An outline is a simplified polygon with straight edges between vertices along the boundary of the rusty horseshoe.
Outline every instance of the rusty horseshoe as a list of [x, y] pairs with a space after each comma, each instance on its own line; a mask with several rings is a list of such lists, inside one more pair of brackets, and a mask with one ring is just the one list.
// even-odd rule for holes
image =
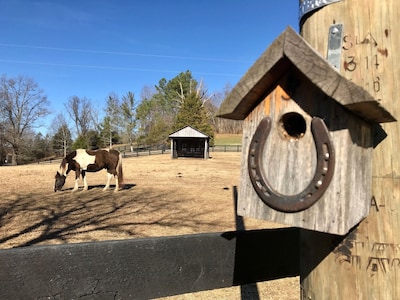
[[335, 154], [333, 145], [330, 138], [328, 130], [323, 120], [317, 117], [313, 117], [311, 124], [311, 129], [317, 153], [317, 160], [315, 173], [313, 178], [307, 187], [301, 192], [295, 195], [283, 195], [273, 189], [262, 171], [262, 155], [265, 143], [271, 130], [272, 122], [270, 117], [265, 117], [259, 124], [253, 137], [250, 145], [248, 157], [248, 171], [253, 187], [263, 202], [267, 205], [274, 209], [282, 212], [291, 213], [298, 212], [306, 209], [313, 205], [323, 194], [326, 190], [333, 176], [335, 161]]

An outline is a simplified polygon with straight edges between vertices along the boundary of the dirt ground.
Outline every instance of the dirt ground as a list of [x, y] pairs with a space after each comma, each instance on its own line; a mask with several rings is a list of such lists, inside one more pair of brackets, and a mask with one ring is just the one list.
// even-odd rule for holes
[[[235, 230], [235, 218], [233, 198], [233, 187], [239, 185], [240, 153], [221, 153], [215, 152], [209, 160], [187, 158], [171, 159], [169, 154], [126, 158], [123, 162], [126, 189], [116, 193], [102, 191], [106, 180], [106, 172], [88, 173], [89, 191], [71, 192], [74, 182], [72, 173], [68, 178], [62, 192], [53, 193], [54, 176], [58, 168], [58, 163], [0, 167], [1, 188], [0, 211], [0, 249], [47, 244], [71, 243], [186, 234]], [[249, 294], [245, 299], [271, 299], [290, 300], [299, 299], [299, 277], [257, 283], [258, 294]], [[163, 298], [168, 300], [189, 299], [241, 299], [240, 286], [212, 291], [208, 291]], [[279, 225], [257, 220], [245, 219], [246, 229], [274, 228]]]

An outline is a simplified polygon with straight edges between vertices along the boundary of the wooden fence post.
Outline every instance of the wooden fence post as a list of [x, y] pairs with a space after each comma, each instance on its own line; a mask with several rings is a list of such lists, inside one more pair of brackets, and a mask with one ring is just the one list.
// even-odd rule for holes
[[[400, 161], [398, 154], [400, 147], [400, 122], [393, 122], [382, 125], [388, 136], [373, 150], [372, 200], [369, 216], [344, 237], [302, 230], [300, 239], [301, 247], [301, 264], [300, 273], [302, 289], [302, 299], [400, 299]], [[318, 1], [300, 0], [301, 12], [307, 12], [301, 17], [300, 31], [304, 39], [308, 41], [315, 50], [325, 57], [329, 54], [328, 49], [336, 51], [336, 67], [343, 76], [364, 88], [380, 102], [396, 119], [400, 119], [400, 110], [398, 90], [400, 86], [400, 41], [396, 31], [400, 22], [400, 0], [340, 0]], [[330, 34], [341, 34], [339, 47], [333, 47], [329, 42]], [[331, 32], [333, 25], [339, 25], [339, 31]], [[310, 2], [314, 2], [315, 6], [310, 6]], [[320, 4], [325, 5], [315, 9]]]

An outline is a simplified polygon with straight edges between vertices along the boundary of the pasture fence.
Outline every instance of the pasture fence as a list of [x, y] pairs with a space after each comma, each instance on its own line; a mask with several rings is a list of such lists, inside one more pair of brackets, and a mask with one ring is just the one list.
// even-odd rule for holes
[[242, 145], [214, 145], [210, 147], [210, 152], [241, 152], [242, 150]]
[[[125, 157], [152, 155], [171, 153], [170, 147], [165, 145], [146, 146], [131, 148], [128, 144], [123, 146], [114, 146], [114, 148], [122, 153], [124, 158]], [[239, 145], [211, 145], [210, 148], [210, 152], [241, 152], [243, 146]]]
[[36, 246], [0, 250], [0, 261], [4, 271], [0, 273], [0, 299], [148, 299], [241, 285], [299, 275], [299, 261], [297, 253], [299, 238], [298, 228], [284, 228], [279, 230], [261, 230], [220, 232], [156, 238], [148, 238], [71, 244]]
[[[116, 145], [112, 148], [121, 152], [124, 158], [144, 156], [153, 155], [170, 154], [171, 150], [169, 146], [162, 145], [148, 146], [141, 146], [132, 148], [128, 145]], [[215, 152], [242, 152], [242, 145], [233, 144], [231, 145], [214, 145], [210, 146], [210, 153]], [[50, 159], [42, 159], [36, 162], [38, 164], [45, 164], [60, 163], [62, 159], [53, 157]]]

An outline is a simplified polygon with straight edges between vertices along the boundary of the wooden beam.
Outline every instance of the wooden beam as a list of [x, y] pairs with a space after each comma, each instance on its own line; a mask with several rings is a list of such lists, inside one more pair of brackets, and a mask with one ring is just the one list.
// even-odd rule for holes
[[214, 233], [168, 237], [60, 245], [40, 246], [2, 250], [0, 252], [0, 264], [2, 268], [0, 275], [0, 299], [76, 299], [82, 297], [88, 297], [120, 299], [146, 299], [219, 288], [299, 275], [299, 231], [295, 228]]

